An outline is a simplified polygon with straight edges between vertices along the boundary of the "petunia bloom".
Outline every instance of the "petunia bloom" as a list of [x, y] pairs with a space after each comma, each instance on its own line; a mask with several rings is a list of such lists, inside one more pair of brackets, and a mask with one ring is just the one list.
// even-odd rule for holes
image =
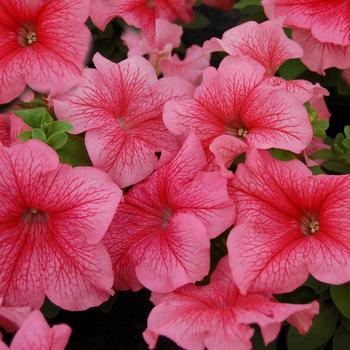
[[44, 1], [34, 0], [0, 0], [0, 103], [7, 103], [22, 94], [28, 84], [34, 90], [43, 93], [57, 93], [65, 91], [77, 84], [81, 77], [81, 72], [89, 46], [91, 34], [84, 24], [90, 12], [90, 1], [80, 0], [73, 1], [69, 0], [50, 0]]
[[4, 329], [9, 332], [13, 332], [19, 328], [30, 313], [32, 308], [28, 307], [10, 307], [2, 306], [3, 300], [2, 296], [1, 298], [0, 296], [0, 327]]
[[179, 145], [177, 138], [165, 127], [162, 118], [163, 105], [168, 100], [192, 97], [194, 87], [188, 82], [179, 78], [163, 78], [158, 80], [152, 65], [145, 59], [141, 57], [133, 57], [116, 64], [96, 54], [93, 60], [97, 69], [87, 69], [84, 74], [84, 78], [78, 86], [69, 93], [54, 100], [55, 113], [59, 119], [66, 120], [74, 126], [73, 133], [80, 133], [87, 130], [85, 140], [88, 152], [94, 166], [108, 172], [122, 188], [138, 182], [150, 175], [159, 163], [155, 152], [161, 152], [161, 159], [165, 160], [178, 151]]
[[159, 292], [169, 292], [180, 286], [202, 279], [209, 272], [210, 258], [210, 239], [215, 237], [229, 227], [234, 221], [234, 205], [227, 192], [227, 180], [217, 172], [208, 173], [203, 171], [207, 163], [206, 157], [199, 141], [194, 135], [190, 135], [185, 142], [177, 155], [168, 163], [159, 169], [143, 182], [136, 185], [125, 194], [124, 200], [120, 205], [109, 229], [103, 240], [111, 256], [115, 275], [115, 288], [121, 290], [130, 289], [137, 290], [144, 286], [151, 290]]
[[112, 294], [113, 276], [110, 258], [105, 248], [100, 242], [112, 219], [121, 196], [121, 191], [108, 175], [97, 169], [86, 167], [71, 168], [67, 165], [60, 164], [57, 154], [48, 145], [36, 140], [31, 140], [25, 143], [16, 144], [8, 148], [0, 146], [0, 166], [1, 170], [0, 185], [0, 267], [0, 294], [4, 299], [4, 306], [31, 306], [38, 309], [43, 303], [45, 295], [55, 304], [68, 310], [80, 310], [101, 304]]
[[193, 0], [178, 0], [176, 1], [162, 0], [92, 0], [92, 7], [91, 16], [93, 23], [103, 31], [110, 20], [116, 17], [122, 17], [128, 24], [141, 29], [144, 33], [151, 45], [155, 45], [156, 23], [156, 18], [162, 18], [174, 22], [179, 19], [185, 22], [189, 22], [192, 20], [193, 16], [192, 6], [194, 2]]
[[193, 45], [187, 49], [185, 57], [182, 61], [176, 54], [170, 57], [165, 57], [160, 60], [160, 69], [164, 76], [170, 76], [181, 77], [196, 85], [200, 84], [202, 78], [203, 72], [205, 68], [209, 67], [210, 63], [210, 54], [206, 52], [203, 48], [197, 45]]
[[65, 324], [56, 325], [50, 328], [40, 311], [35, 310], [28, 316], [21, 327], [15, 335], [9, 347], [7, 347], [0, 339], [0, 350], [64, 350], [68, 342], [71, 332], [71, 328]]
[[183, 32], [183, 28], [176, 24], [170, 22], [164, 19], [156, 19], [156, 24], [155, 45], [153, 46], [144, 38], [144, 34], [136, 31], [131, 28], [129, 28], [123, 33], [122, 38], [126, 44], [129, 50], [128, 53], [128, 57], [148, 55], [149, 60], [157, 72], [159, 72], [159, 61], [166, 57], [170, 57], [172, 50], [181, 45], [181, 37]]
[[263, 0], [262, 3], [266, 13], [269, 18], [284, 17], [284, 24], [293, 28], [307, 29], [311, 30], [312, 35], [319, 41], [325, 43], [332, 43], [338, 45], [346, 46], [350, 44], [350, 4], [348, 0], [334, 0], [330, 1], [308, 0]]
[[218, 70], [210, 67], [204, 71], [203, 82], [196, 90], [192, 99], [166, 102], [164, 110], [164, 121], [169, 130], [178, 135], [186, 134], [192, 131], [202, 140], [206, 149], [210, 149], [213, 153], [217, 162], [223, 170], [231, 164], [234, 158], [252, 146], [263, 149], [274, 147], [289, 150], [298, 154], [310, 143], [312, 136], [312, 130], [307, 113], [302, 103], [292, 94], [271, 86], [264, 82], [265, 69], [259, 64], [247, 58], [227, 58], [221, 64]]
[[249, 291], [268, 291], [276, 293], [289, 292], [302, 285], [310, 274], [320, 281], [332, 284], [340, 284], [350, 281], [350, 236], [348, 212], [350, 208], [350, 175], [339, 176], [325, 175], [313, 176], [308, 168], [299, 159], [287, 162], [275, 160], [265, 151], [250, 150], [245, 163], [240, 165], [232, 181], [233, 188], [231, 195], [237, 205], [237, 218], [236, 225], [228, 238], [228, 249], [234, 281], [243, 293]]
[[19, 142], [17, 136], [22, 132], [29, 128], [23, 121], [22, 119], [13, 114], [0, 114], [0, 145], [8, 147], [13, 144]]
[[180, 346], [187, 349], [200, 350], [209, 349], [232, 350], [230, 349], [248, 350], [252, 348], [251, 339], [255, 330], [249, 325], [254, 323], [260, 326], [265, 343], [267, 344], [276, 338], [281, 327], [281, 323], [286, 320], [299, 330], [300, 334], [306, 333], [311, 326], [313, 317], [319, 312], [319, 304], [315, 301], [307, 305], [297, 304], [285, 304], [279, 303], [270, 295], [266, 294], [250, 293], [246, 295], [242, 295], [232, 280], [231, 273], [226, 256], [219, 263], [211, 277], [210, 283], [204, 286], [188, 285], [178, 289], [173, 292], [162, 297], [156, 304], [149, 316], [147, 329], [144, 333], [144, 337], [151, 349], [155, 349], [158, 335], [166, 336], [174, 341]]
[[255, 60], [265, 67], [267, 76], [273, 76], [281, 64], [289, 59], [302, 57], [303, 51], [299, 44], [287, 37], [283, 30], [283, 19], [278, 18], [274, 20], [266, 21], [260, 24], [252, 21], [237, 26], [229, 30], [224, 33], [222, 39], [213, 38], [203, 44], [204, 49], [209, 52], [218, 51], [226, 51], [230, 56], [239, 57], [245, 56]]

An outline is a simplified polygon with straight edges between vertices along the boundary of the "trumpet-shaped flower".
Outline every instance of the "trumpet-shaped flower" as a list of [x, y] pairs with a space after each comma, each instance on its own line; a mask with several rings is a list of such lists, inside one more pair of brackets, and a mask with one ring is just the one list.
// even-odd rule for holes
[[208, 272], [210, 263], [210, 238], [216, 237], [234, 222], [234, 206], [227, 193], [227, 180], [217, 172], [210, 173], [202, 171], [206, 166], [207, 162], [204, 152], [198, 139], [192, 135], [185, 142], [177, 155], [168, 163], [158, 170], [143, 182], [136, 185], [130, 190], [126, 194], [103, 241], [111, 255], [115, 276], [115, 288], [123, 290], [130, 288], [136, 290], [144, 286], [151, 290], [159, 292], [169, 292], [180, 286], [202, 279]]
[[165, 336], [173, 340], [179, 345], [187, 349], [204, 350], [205, 348], [209, 350], [229, 350], [233, 349], [248, 350], [252, 348], [251, 339], [254, 332], [250, 325], [254, 323], [260, 326], [265, 343], [267, 344], [276, 338], [281, 327], [281, 323], [286, 320], [298, 329], [299, 333], [306, 333], [311, 326], [313, 316], [319, 312], [319, 304], [315, 301], [307, 305], [297, 304], [283, 304], [278, 302], [270, 295], [266, 294], [250, 293], [246, 295], [242, 295], [232, 280], [231, 272], [229, 268], [227, 257], [224, 257], [219, 263], [211, 277], [210, 284], [203, 286], [198, 286], [190, 284], [176, 290], [172, 293], [163, 296], [151, 312], [148, 319], [148, 328], [143, 334], [151, 349], [154, 349], [159, 335]]
[[108, 172], [122, 188], [141, 181], [153, 172], [158, 162], [156, 152], [161, 152], [164, 160], [171, 155], [177, 152], [179, 145], [177, 138], [165, 127], [162, 118], [163, 105], [168, 100], [192, 97], [193, 85], [179, 78], [163, 78], [158, 80], [152, 65], [145, 59], [141, 57], [133, 57], [116, 64], [96, 54], [93, 59], [97, 69], [89, 69], [85, 71], [84, 78], [80, 84], [67, 95], [57, 98], [54, 102], [55, 111], [58, 118], [70, 122], [74, 127], [73, 133], [80, 133], [87, 130], [85, 141], [88, 152], [94, 166]]
[[155, 45], [156, 23], [156, 18], [163, 18], [173, 22], [179, 19], [186, 22], [190, 22], [193, 17], [192, 5], [195, 1], [191, 0], [179, 0], [175, 1], [167, 0], [93, 0], [92, 5], [91, 18], [96, 26], [103, 30], [110, 20], [116, 17], [122, 17], [128, 24], [141, 29], [144, 33], [151, 45]]
[[0, 114], [0, 144], [7, 147], [19, 141], [17, 137], [22, 132], [29, 128], [23, 121], [22, 119], [13, 114]]
[[348, 212], [350, 208], [350, 175], [339, 176], [325, 175], [313, 176], [308, 168], [299, 159], [287, 162], [275, 160], [265, 151], [251, 150], [245, 164], [240, 165], [232, 181], [233, 187], [231, 194], [238, 207], [236, 225], [228, 238], [228, 248], [234, 281], [243, 293], [250, 291], [268, 291], [276, 293], [290, 292], [305, 282], [309, 274], [321, 281], [332, 284], [340, 284], [350, 281], [350, 236]]
[[284, 17], [284, 24], [294, 28], [307, 29], [311, 30], [313, 36], [319, 41], [325, 43], [332, 43], [338, 45], [346, 46], [350, 44], [350, 4], [348, 0], [333, 0], [329, 1], [311, 0], [263, 0], [262, 3], [264, 7], [265, 11], [269, 18], [273, 18], [281, 16]]
[[50, 328], [40, 311], [35, 310], [27, 317], [22, 326], [15, 335], [9, 347], [7, 347], [0, 339], [0, 350], [63, 350], [65, 349], [71, 334], [71, 328], [65, 324], [56, 325]]
[[2, 306], [3, 300], [2, 296], [1, 298], [0, 296], [0, 327], [5, 329], [6, 331], [11, 332], [12, 332], [18, 329], [23, 323], [31, 311], [31, 307], [10, 307]]
[[73, 1], [69, 0], [49, 0], [45, 1], [35, 0], [0, 0], [0, 103], [5, 103], [10, 101], [22, 94], [27, 84], [34, 90], [44, 93], [57, 93], [65, 91], [77, 84], [81, 77], [81, 71], [84, 64], [85, 57], [89, 49], [90, 33], [88, 29], [84, 24], [90, 12], [90, 1], [80, 0]]
[[17, 144], [7, 148], [0, 146], [0, 234], [0, 294], [4, 299], [4, 306], [31, 306], [36, 309], [42, 305], [45, 295], [54, 303], [63, 308], [71, 310], [82, 310], [100, 304], [112, 294], [113, 276], [110, 258], [104, 246], [100, 242], [112, 219], [121, 196], [121, 191], [108, 175], [99, 170], [88, 167], [73, 168], [60, 164], [57, 154], [47, 145], [39, 141], [33, 140], [24, 143]]
[[282, 25], [284, 20], [279, 18], [274, 20], [266, 21], [260, 24], [251, 21], [235, 27], [229, 30], [224, 33], [222, 39], [213, 38], [204, 44], [204, 49], [210, 52], [215, 51], [226, 51], [230, 56], [249, 57], [255, 60], [265, 67], [267, 76], [273, 76], [281, 64], [289, 59], [302, 57], [303, 51], [299, 44], [294, 41], [289, 39], [284, 32]]
[[165, 104], [164, 119], [166, 126], [174, 133], [180, 135], [195, 132], [203, 142], [205, 147], [213, 152], [217, 162], [223, 169], [231, 164], [232, 160], [251, 146], [264, 149], [273, 147], [285, 149], [298, 153], [307, 147], [312, 137], [312, 131], [307, 112], [301, 102], [292, 94], [271, 86], [264, 82], [264, 68], [259, 64], [247, 58], [229, 58], [223, 61], [218, 70], [210, 67], [204, 71], [203, 82], [196, 90], [193, 98], [180, 101], [170, 101]]

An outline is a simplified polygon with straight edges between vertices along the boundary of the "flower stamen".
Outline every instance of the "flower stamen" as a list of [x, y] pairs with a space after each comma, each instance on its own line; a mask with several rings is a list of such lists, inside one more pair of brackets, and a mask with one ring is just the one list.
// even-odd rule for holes
[[246, 138], [248, 134], [248, 130], [244, 128], [239, 128], [237, 132], [239, 137], [244, 138]]
[[29, 32], [28, 32], [26, 36], [27, 44], [30, 45], [34, 44], [37, 40], [37, 36], [36, 32], [31, 31]]

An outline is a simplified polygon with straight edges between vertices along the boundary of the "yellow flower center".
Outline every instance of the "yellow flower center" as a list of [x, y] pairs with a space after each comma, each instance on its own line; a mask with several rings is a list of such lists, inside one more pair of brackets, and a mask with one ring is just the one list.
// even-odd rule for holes
[[239, 128], [237, 132], [239, 137], [244, 138], [246, 138], [248, 134], [248, 130], [244, 128]]
[[37, 40], [37, 37], [36, 32], [31, 31], [27, 33], [26, 38], [27, 44], [30, 45], [34, 44]]

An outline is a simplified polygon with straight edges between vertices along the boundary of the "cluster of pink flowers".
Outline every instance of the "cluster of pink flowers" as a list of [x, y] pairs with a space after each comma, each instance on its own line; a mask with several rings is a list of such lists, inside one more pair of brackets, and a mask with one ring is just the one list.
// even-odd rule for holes
[[[174, 21], [190, 22], [193, 17], [193, 0], [145, 0], [0, 0], [0, 103], [9, 103], [30, 89], [45, 96], [56, 118], [72, 125], [71, 134], [84, 134], [85, 146], [93, 166], [75, 167], [61, 163], [55, 150], [40, 140], [19, 141], [18, 135], [31, 128], [12, 112], [0, 116], [0, 327], [12, 332], [19, 329], [9, 347], [0, 339], [0, 350], [63, 350], [72, 331], [66, 324], [49, 327], [39, 310], [47, 298], [62, 309], [77, 311], [100, 305], [117, 291], [150, 289], [155, 306], [150, 315], [144, 337], [150, 348], [155, 348], [158, 336], [167, 336], [186, 349], [252, 349], [253, 323], [259, 326], [266, 345], [277, 338], [282, 322], [287, 321], [301, 333], [307, 333], [320, 309], [317, 300], [307, 304], [279, 303], [273, 294], [291, 292], [303, 284], [310, 275], [323, 282], [337, 285], [350, 281], [350, 176], [313, 175], [306, 165], [315, 165], [307, 154], [326, 145], [315, 137], [305, 104], [312, 106], [322, 120], [330, 117], [324, 99], [328, 91], [305, 80], [285, 80], [277, 75], [278, 68], [287, 60], [299, 58], [312, 70], [323, 74], [328, 67], [350, 68], [350, 6], [348, 0], [318, 1], [262, 0], [268, 19], [261, 24], [251, 21], [228, 30], [223, 36], [189, 48], [183, 61], [172, 51], [181, 45], [182, 27]], [[102, 31], [112, 18], [121, 17], [129, 26], [122, 37], [129, 49], [127, 59], [115, 64], [97, 52], [93, 58], [94, 68], [85, 68], [84, 63], [90, 47], [91, 35], [85, 23], [88, 17]], [[227, 255], [222, 257], [206, 285], [196, 284], [211, 272], [211, 240], [228, 230]], [[290, 161], [275, 160], [267, 150], [272, 148], [293, 152], [301, 158]], [[227, 54], [216, 69], [210, 65], [210, 55], [220, 50]], [[223, 9], [232, 7], [232, 1], [202, 1]], [[292, 40], [286, 36], [282, 26], [293, 28]], [[235, 160], [244, 153], [246, 159], [236, 167]]]

